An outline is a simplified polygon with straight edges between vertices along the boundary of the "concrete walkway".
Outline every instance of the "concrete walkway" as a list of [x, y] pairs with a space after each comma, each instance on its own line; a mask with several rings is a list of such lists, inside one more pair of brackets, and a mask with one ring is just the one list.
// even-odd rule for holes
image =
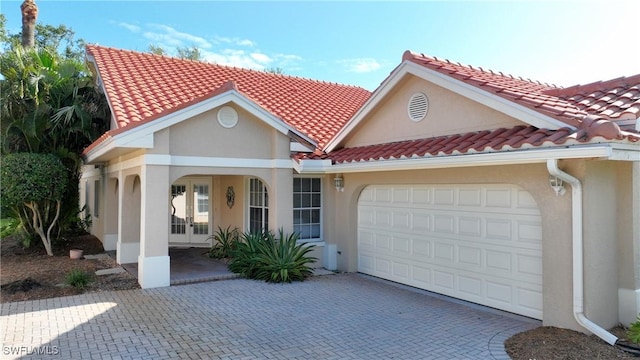
[[511, 335], [541, 325], [537, 321], [461, 302], [358, 274], [343, 274], [331, 276], [318, 276], [301, 283], [280, 285], [241, 279], [203, 283], [147, 290], [114, 291], [35, 301], [1, 304], [2, 359], [29, 358], [47, 357], [65, 359], [382, 359], [392, 358], [425, 359], [507, 359], [502, 342]]

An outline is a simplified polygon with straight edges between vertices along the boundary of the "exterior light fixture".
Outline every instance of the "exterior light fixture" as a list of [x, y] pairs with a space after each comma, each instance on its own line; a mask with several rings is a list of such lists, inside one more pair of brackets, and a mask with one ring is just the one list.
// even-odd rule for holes
[[344, 180], [341, 174], [337, 174], [335, 178], [334, 179], [334, 183], [335, 187], [338, 192], [343, 192], [344, 190]]
[[564, 181], [556, 176], [550, 174], [549, 179], [549, 184], [556, 194], [556, 196], [563, 195], [565, 194], [566, 190], [564, 186]]

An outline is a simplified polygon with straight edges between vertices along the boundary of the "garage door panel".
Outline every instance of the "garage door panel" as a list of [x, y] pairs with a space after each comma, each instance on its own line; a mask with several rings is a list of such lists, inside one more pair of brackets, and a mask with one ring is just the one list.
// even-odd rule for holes
[[365, 188], [362, 194], [375, 194], [369, 198], [360, 198], [358, 205], [359, 213], [358, 232], [359, 271], [387, 279], [536, 318], [542, 318], [542, 260], [540, 215], [533, 199], [526, 191], [510, 185], [464, 185], [456, 186], [430, 185], [372, 186]]

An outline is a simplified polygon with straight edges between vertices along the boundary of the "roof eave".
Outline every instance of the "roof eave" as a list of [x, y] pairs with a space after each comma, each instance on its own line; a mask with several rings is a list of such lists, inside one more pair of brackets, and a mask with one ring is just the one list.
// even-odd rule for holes
[[603, 143], [563, 147], [528, 148], [528, 149], [440, 156], [434, 156], [415, 158], [393, 159], [350, 162], [335, 164], [331, 164], [324, 160], [303, 160], [296, 166], [296, 170], [301, 173], [323, 173], [328, 174], [412, 170], [490, 166], [544, 163], [549, 159], [586, 159], [640, 161], [640, 148], [633, 146], [617, 146], [620, 144]]

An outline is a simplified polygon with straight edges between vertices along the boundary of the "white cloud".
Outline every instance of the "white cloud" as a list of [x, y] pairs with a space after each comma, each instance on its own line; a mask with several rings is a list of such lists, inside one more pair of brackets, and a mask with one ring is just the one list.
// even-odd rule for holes
[[260, 63], [267, 64], [273, 61], [272, 60], [269, 56], [268, 56], [264, 54], [256, 52], [257, 53], [251, 53], [250, 56], [251, 58]]
[[116, 24], [134, 33], [138, 33], [151, 44], [163, 48], [169, 55], [176, 56], [178, 47], [190, 47], [194, 46], [199, 49], [203, 60], [209, 62], [224, 65], [263, 70], [274, 67], [282, 68], [286, 72], [300, 70], [301, 57], [297, 55], [277, 53], [269, 54], [257, 49], [247, 49], [256, 47], [255, 41], [234, 37], [226, 37], [217, 35], [210, 37], [210, 41], [200, 36], [180, 31], [172, 27], [161, 24], [146, 24], [142, 26], [121, 22]]
[[338, 63], [344, 66], [347, 70], [351, 72], [362, 73], [366, 73], [374, 71], [380, 69], [381, 65], [378, 61], [372, 58], [359, 58], [355, 59], [349, 59], [339, 60]]
[[223, 65], [234, 66], [259, 70], [264, 70], [269, 64], [271, 60], [268, 56], [258, 53], [248, 53], [243, 50], [235, 49], [225, 49], [219, 52], [205, 51], [203, 53], [203, 58], [207, 61], [214, 63]]
[[120, 22], [119, 24], [118, 22], [118, 26], [122, 27], [132, 32], [136, 33], [140, 32], [141, 29], [140, 26], [124, 22]]
[[256, 45], [253, 41], [246, 39], [232, 38], [228, 37], [216, 36], [214, 38], [214, 42], [219, 43], [231, 44], [239, 46], [252, 47]]
[[151, 31], [145, 31], [143, 36], [148, 39], [158, 43], [164, 47], [182, 47], [186, 46], [189, 47], [194, 46], [200, 49], [207, 49], [212, 47], [212, 44], [208, 41], [201, 37], [190, 34], [189, 33], [181, 32], [167, 25], [155, 24], [150, 24]]

